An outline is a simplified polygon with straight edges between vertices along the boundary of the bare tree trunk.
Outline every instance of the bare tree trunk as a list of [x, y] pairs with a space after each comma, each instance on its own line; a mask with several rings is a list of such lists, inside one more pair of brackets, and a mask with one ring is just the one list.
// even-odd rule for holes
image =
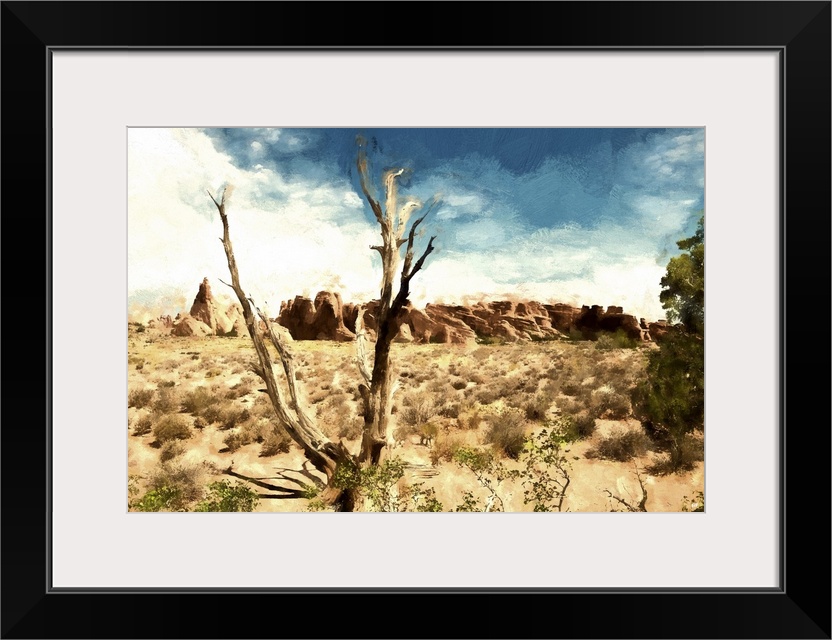
[[[382, 245], [370, 247], [382, 256], [382, 280], [377, 322], [377, 335], [372, 373], [368, 380], [366, 374], [369, 369], [366, 359], [366, 351], [359, 350], [360, 366], [368, 386], [360, 391], [364, 402], [364, 425], [359, 461], [363, 466], [380, 464], [385, 447], [393, 441], [390, 428], [393, 388], [390, 365], [390, 355], [392, 343], [399, 329], [398, 317], [408, 297], [410, 280], [422, 267], [426, 258], [433, 250], [433, 236], [429, 241], [425, 251], [414, 265], [414, 243], [418, 226], [437, 203], [434, 199], [425, 209], [424, 214], [412, 223], [405, 239], [405, 232], [412, 213], [424, 206], [412, 197], [400, 205], [396, 181], [403, 173], [403, 169], [387, 171], [383, 180], [385, 187], [385, 204], [383, 208], [373, 192], [366, 156], [362, 148], [357, 159], [357, 167], [362, 190], [381, 228]], [[396, 276], [401, 259], [400, 249], [407, 244], [397, 294], [393, 293]]]
[[[313, 466], [327, 477], [327, 487], [321, 497], [328, 504], [348, 506], [354, 501], [343, 496], [343, 491], [333, 487], [330, 481], [335, 474], [338, 466], [352, 457], [341, 442], [336, 444], [330, 441], [310, 418], [302, 405], [297, 390], [292, 356], [264, 313], [257, 309], [257, 317], [252, 300], [245, 295], [240, 283], [239, 274], [229, 233], [229, 226], [225, 206], [231, 189], [225, 188], [222, 193], [219, 202], [209, 193], [220, 214], [223, 227], [223, 235], [221, 239], [225, 252], [231, 277], [231, 286], [240, 303], [248, 330], [258, 357], [259, 366], [257, 372], [266, 384], [267, 392], [280, 423], [290, 436], [301, 448]], [[275, 377], [271, 356], [263, 339], [257, 323], [258, 317], [265, 323], [271, 343], [277, 351], [284, 371], [291, 402], [287, 402]]]
[[[209, 193], [220, 214], [223, 226], [223, 243], [232, 280], [230, 285], [239, 300], [259, 362], [258, 373], [266, 384], [268, 394], [280, 422], [290, 436], [302, 449], [313, 466], [325, 475], [327, 483], [320, 496], [323, 501], [342, 510], [360, 509], [364, 504], [359, 487], [344, 487], [333, 481], [341, 467], [353, 474], [355, 469], [377, 465], [382, 461], [383, 453], [393, 441], [390, 426], [394, 386], [390, 365], [391, 345], [399, 329], [399, 316], [408, 298], [410, 281], [423, 266], [427, 257], [433, 250], [434, 237], [430, 238], [424, 251], [414, 264], [414, 246], [417, 228], [438, 202], [434, 199], [426, 206], [411, 197], [400, 204], [396, 180], [404, 173], [403, 169], [389, 171], [384, 174], [385, 201], [384, 208], [374, 195], [365, 152], [361, 149], [358, 156], [357, 165], [362, 190], [380, 226], [382, 245], [370, 247], [379, 252], [382, 260], [382, 276], [373, 367], [369, 366], [363, 315], [364, 309], [359, 310], [356, 326], [357, 357], [363, 381], [359, 389], [363, 401], [364, 427], [360, 451], [357, 456], [351, 455], [343, 444], [331, 442], [309, 416], [297, 391], [292, 356], [266, 315], [243, 292], [229, 234], [229, 226], [225, 208], [230, 189], [223, 189], [219, 202]], [[289, 399], [284, 398], [283, 391], [275, 378], [271, 357], [263, 337], [258, 328], [258, 318], [265, 324], [269, 340], [279, 355], [289, 392]], [[412, 212], [423, 209], [423, 214], [407, 228]], [[399, 276], [398, 291], [394, 293], [397, 272]], [[401, 247], [406, 245], [402, 263]]]

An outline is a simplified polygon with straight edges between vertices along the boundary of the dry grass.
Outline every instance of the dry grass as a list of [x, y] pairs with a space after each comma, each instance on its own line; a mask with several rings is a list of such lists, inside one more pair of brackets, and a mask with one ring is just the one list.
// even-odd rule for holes
[[[506, 457], [503, 463], [515, 467], [526, 436], [550, 425], [559, 424], [573, 449], [568, 458], [575, 465], [571, 490], [581, 495], [568, 505], [572, 511], [607, 510], [605, 495], [598, 489], [629, 473], [631, 463], [618, 461], [649, 452], [651, 458], [641, 463], [663, 483], [680, 484], [679, 498], [702, 489], [702, 440], [687, 442], [685, 473], [662, 474], [666, 449], [634, 436], [618, 436], [614, 424], [633, 426], [628, 392], [644, 377], [644, 349], [596, 349], [591, 343], [539, 342], [519, 344], [494, 344], [465, 347], [453, 345], [393, 345], [392, 372], [399, 388], [393, 400], [394, 455], [418, 469], [434, 464], [433, 475], [408, 477], [408, 482], [423, 482], [438, 492], [447, 509], [459, 504], [464, 491], [477, 491], [450, 461], [461, 446], [492, 449]], [[300, 470], [305, 457], [279, 425], [262, 381], [250, 373], [251, 350], [247, 340], [156, 337], [151, 341], [135, 340], [128, 355], [129, 436], [130, 473], [142, 478], [142, 491], [150, 490], [149, 477], [162, 477], [161, 464], [171, 482], [171, 469], [187, 469], [191, 460], [203, 460], [218, 469], [232, 469], [253, 477], [273, 478], [275, 469]], [[354, 345], [300, 340], [292, 345], [300, 397], [308, 399], [309, 414], [333, 441], [343, 440], [351, 451], [357, 450], [363, 430]], [[296, 510], [293, 500], [263, 500], [256, 510]], [[650, 510], [679, 510], [675, 493], [664, 504], [648, 503]], [[523, 487], [516, 486], [512, 510], [523, 510]], [[657, 501], [662, 491], [650, 491]], [[279, 381], [287, 397], [285, 381]]]

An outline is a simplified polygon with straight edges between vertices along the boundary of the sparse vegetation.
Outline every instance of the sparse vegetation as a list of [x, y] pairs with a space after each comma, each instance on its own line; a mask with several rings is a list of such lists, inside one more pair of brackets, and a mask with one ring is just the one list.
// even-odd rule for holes
[[507, 408], [486, 415], [487, 428], [485, 434], [485, 442], [494, 445], [495, 449], [510, 458], [518, 458], [524, 446], [525, 434], [525, 422], [524, 415], [516, 410]]
[[153, 434], [157, 441], [162, 444], [172, 440], [187, 439], [191, 437], [191, 430], [186, 419], [182, 415], [164, 415], [160, 417], [153, 427]]
[[200, 512], [251, 512], [259, 500], [259, 496], [246, 486], [239, 483], [231, 484], [227, 479], [209, 484], [207, 498], [196, 505], [195, 511]]
[[609, 435], [599, 439], [598, 443], [586, 453], [587, 457], [600, 458], [622, 462], [626, 462], [644, 454], [648, 447], [648, 440], [642, 432], [634, 430], [618, 430]]
[[149, 406], [153, 398], [155, 391], [152, 389], [136, 389], [138, 390], [131, 391], [128, 396], [128, 407], [143, 408]]
[[[488, 454], [506, 473], [497, 492], [505, 507], [492, 497], [490, 510], [523, 510], [550, 509], [628, 510], [605, 491], [638, 507], [638, 485], [628, 482], [632, 496], [607, 480], [596, 486], [597, 497], [590, 504], [569, 496], [586, 484], [587, 463], [603, 475], [610, 465], [623, 465], [620, 475], [630, 477], [630, 455], [657, 482], [679, 483], [682, 488], [665, 508], [681, 508], [683, 495], [693, 510], [702, 475], [679, 475], [702, 467], [703, 433], [695, 428], [681, 439], [679, 467], [671, 465], [669, 432], [656, 426], [639, 430], [631, 416], [644, 417], [631, 408], [630, 393], [647, 377], [646, 366], [656, 349], [596, 349], [595, 343], [562, 341], [483, 346], [479, 361], [468, 351], [443, 360], [449, 349], [444, 345], [398, 345], [402, 367], [393, 372], [400, 388], [393, 400], [395, 454], [402, 457], [402, 475], [392, 487], [373, 490], [381, 502], [389, 488], [387, 508], [410, 511], [443, 509], [484, 511], [491, 495], [470, 470], [453, 462], [461, 448]], [[275, 421], [274, 410], [266, 393], [244, 372], [232, 373], [239, 363], [233, 342], [206, 341], [195, 364], [184, 349], [176, 360], [164, 351], [168, 342], [164, 337], [154, 344], [136, 343], [133, 348], [145, 363], [145, 372], [131, 370], [131, 392], [146, 391], [130, 409], [130, 447], [144, 451], [138, 469], [142, 479], [131, 481], [129, 500], [132, 510], [192, 511], [208, 499], [209, 471], [200, 465], [197, 482], [171, 477], [170, 469], [189, 468], [193, 449], [214, 466], [213, 474], [229, 468], [273, 484], [286, 483], [249, 470], [250, 465], [266, 464], [278, 471], [288, 469], [307, 498], [299, 508], [333, 510], [322, 501], [321, 487], [299, 473], [297, 445]], [[365, 424], [360, 416], [361, 400], [351, 346], [302, 341], [295, 346], [298, 371], [303, 361], [303, 388], [321, 392], [323, 398], [310, 410], [329, 437], [357, 450]], [[532, 451], [532, 442], [542, 429], [558, 437], [558, 457], [569, 463], [570, 481], [563, 502], [553, 500], [557, 489], [550, 482], [559, 473], [554, 465], [537, 466], [534, 474], [523, 476]], [[258, 500], [253, 510], [297, 510], [294, 500]], [[221, 368], [224, 373], [206, 383], [204, 369]], [[394, 477], [392, 468], [374, 479], [383, 485]], [[361, 509], [377, 510], [364, 495]], [[148, 379], [146, 372], [161, 369], [167, 373]], [[159, 473], [162, 464], [170, 471], [165, 478]], [[257, 493], [270, 491], [243, 483]], [[549, 482], [535, 487], [535, 478]], [[155, 436], [160, 424], [163, 441]], [[193, 365], [192, 379], [184, 376]], [[547, 490], [553, 498], [544, 502]], [[619, 436], [631, 431], [639, 435]]]

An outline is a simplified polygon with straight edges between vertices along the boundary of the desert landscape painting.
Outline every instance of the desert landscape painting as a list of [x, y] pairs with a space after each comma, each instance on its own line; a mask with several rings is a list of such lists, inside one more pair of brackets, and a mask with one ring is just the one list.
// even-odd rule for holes
[[128, 130], [127, 510], [134, 512], [700, 512], [705, 511], [704, 352], [704, 128], [233, 128], [132, 128]]

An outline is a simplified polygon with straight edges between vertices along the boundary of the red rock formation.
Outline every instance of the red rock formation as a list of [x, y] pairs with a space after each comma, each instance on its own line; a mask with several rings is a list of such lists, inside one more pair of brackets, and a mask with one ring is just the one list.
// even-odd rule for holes
[[164, 315], [151, 320], [147, 323], [148, 328], [169, 329], [173, 327], [174, 322], [170, 315]]
[[340, 295], [327, 292], [318, 292], [314, 302], [307, 298], [298, 296], [293, 300], [283, 303], [277, 320], [279, 324], [287, 328], [294, 339], [299, 340], [324, 340], [349, 341], [355, 338], [354, 330], [355, 322], [353, 318], [352, 323], [353, 330], [348, 330], [344, 323], [344, 310]]
[[[622, 330], [633, 339], [648, 341], [666, 333], [668, 329], [667, 323], [648, 323], [624, 312], [620, 306], [610, 306], [605, 309], [598, 305], [577, 308], [566, 304], [543, 304], [533, 301], [518, 302], [503, 300], [464, 306], [429, 303], [423, 311], [407, 303], [399, 314], [397, 342], [464, 344], [474, 343], [478, 338], [496, 338], [508, 341], [522, 341], [561, 338], [578, 331], [587, 339], [596, 339], [600, 333]], [[355, 328], [359, 309], [364, 308], [364, 326], [372, 340], [376, 336], [378, 300], [361, 305], [343, 302], [339, 294], [322, 291], [313, 300], [300, 296], [282, 303], [275, 324], [285, 328], [285, 336], [297, 340], [321, 340], [350, 341], [355, 338]], [[247, 331], [239, 307], [220, 308], [213, 297], [206, 278], [202, 284], [192, 309], [192, 318], [211, 328], [210, 321], [215, 323], [215, 333], [236, 331], [236, 335], [246, 335]], [[196, 331], [201, 335], [205, 331], [197, 326]], [[184, 326], [177, 331], [188, 332]]]
[[175, 336], [204, 336], [213, 335], [212, 328], [203, 322], [188, 315], [184, 315], [177, 320], [172, 327], [171, 334]]
[[233, 319], [229, 318], [224, 308], [214, 299], [207, 276], [202, 281], [189, 313], [190, 316], [204, 323], [210, 327], [212, 334], [217, 335], [224, 335], [229, 333], [233, 330], [234, 323]]

